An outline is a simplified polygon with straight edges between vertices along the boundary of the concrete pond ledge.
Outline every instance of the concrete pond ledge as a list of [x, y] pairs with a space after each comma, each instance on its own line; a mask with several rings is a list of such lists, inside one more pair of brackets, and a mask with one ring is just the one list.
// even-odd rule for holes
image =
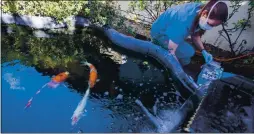
[[19, 25], [28, 26], [32, 28], [39, 29], [52, 29], [67, 28], [70, 26], [79, 26], [86, 27], [90, 25], [90, 21], [88, 19], [78, 16], [70, 16], [63, 20], [63, 22], [59, 23], [54, 19], [50, 17], [33, 16], [25, 15], [15, 15], [4, 13], [2, 13], [1, 18], [1, 23], [10, 24], [15, 24]]

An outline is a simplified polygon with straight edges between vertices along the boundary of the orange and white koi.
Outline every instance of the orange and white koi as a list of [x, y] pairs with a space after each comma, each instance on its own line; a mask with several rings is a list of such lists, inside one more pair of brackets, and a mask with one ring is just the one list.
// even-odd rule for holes
[[90, 70], [88, 85], [88, 87], [84, 96], [80, 102], [79, 103], [71, 118], [72, 119], [72, 123], [70, 124], [75, 125], [80, 119], [82, 115], [83, 117], [83, 112], [86, 105], [87, 100], [90, 92], [90, 88], [93, 88], [95, 86], [97, 78], [98, 74], [97, 76], [97, 71], [95, 67], [95, 66], [90, 63], [86, 62], [84, 62], [83, 65], [89, 66]]
[[[67, 79], [69, 75], [69, 72], [63, 72], [59, 74], [52, 78], [52, 80], [41, 87], [35, 94], [36, 95], [40, 93], [42, 89], [46, 87], [47, 86], [50, 88], [55, 88], [59, 86], [59, 84]], [[32, 101], [34, 97], [35, 96], [31, 97], [31, 100], [30, 98], [27, 104], [26, 103], [25, 109], [29, 107], [31, 107]]]

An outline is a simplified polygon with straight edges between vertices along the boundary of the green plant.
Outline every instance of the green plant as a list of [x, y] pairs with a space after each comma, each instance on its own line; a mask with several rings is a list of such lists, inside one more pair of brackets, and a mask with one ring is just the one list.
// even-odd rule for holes
[[[244, 46], [243, 45], [247, 44], [247, 43], [246, 39], [242, 39], [239, 43], [239, 38], [244, 31], [248, 29], [246, 28], [251, 28], [251, 18], [253, 15], [254, 7], [254, 3], [253, 1], [249, 1], [247, 13], [247, 18], [240, 19], [235, 22], [231, 23], [234, 25], [230, 28], [229, 29], [228, 23], [222, 24], [222, 28], [219, 32], [219, 36], [217, 39], [217, 41], [219, 37], [222, 37], [228, 42], [232, 57], [233, 56], [235, 56], [240, 55], [246, 52], [251, 51], [249, 50], [245, 50], [243, 51]], [[233, 9], [229, 16], [228, 20], [230, 20], [238, 11], [241, 6], [242, 1], [231, 1], [232, 6], [229, 6]], [[239, 32], [236, 38], [234, 39], [232, 39], [231, 34], [238, 32]], [[239, 45], [238, 46], [238, 47], [235, 46]]]
[[[2, 9], [3, 13], [10, 13], [20, 15], [47, 16], [55, 18], [56, 22], [61, 22], [66, 18], [73, 15], [79, 15], [88, 18], [93, 24], [97, 24], [101, 25], [108, 24], [112, 26], [117, 29], [125, 29], [129, 28], [125, 25], [124, 21], [126, 20], [125, 16], [124, 18], [119, 11], [119, 8], [116, 1], [109, 0], [107, 1], [101, 1], [97, 0], [91, 1], [58, 1], [60, 0], [54, 1], [14, 1], [8, 0], [2, 2]], [[67, 23], [70, 27], [70, 22], [67, 21]], [[134, 31], [133, 28], [132, 31]]]
[[55, 18], [58, 22], [59, 22], [68, 17], [72, 15], [77, 15], [83, 7], [86, 3], [87, 5], [87, 1], [61, 1], [57, 0], [53, 1], [45, 1], [47, 0], [41, 1], [14, 1], [8, 0], [2, 2], [2, 12], [7, 13], [13, 13], [21, 15], [28, 15], [43, 16], [47, 16]]
[[[142, 22], [146, 22], [151, 25], [161, 14], [162, 13], [172, 6], [172, 5], [176, 5], [192, 1], [206, 2], [205, 1], [197, 0], [180, 1], [174, 0], [157, 0], [153, 1], [141, 0], [134, 0], [136, 1], [131, 1], [128, 6], [129, 6], [128, 11], [128, 13], [137, 15], [138, 17], [136, 18], [142, 21]], [[144, 12], [148, 15], [142, 15], [139, 13], [137, 12]], [[141, 19], [142, 18], [144, 19]]]

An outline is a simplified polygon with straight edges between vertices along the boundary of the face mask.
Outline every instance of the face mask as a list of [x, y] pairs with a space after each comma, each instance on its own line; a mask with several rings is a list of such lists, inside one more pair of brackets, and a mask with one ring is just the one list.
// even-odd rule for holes
[[208, 19], [209, 17], [211, 12], [217, 3], [221, 2], [219, 1], [217, 1], [212, 7], [208, 14], [207, 18], [203, 17], [200, 17], [199, 23], [199, 27], [204, 30], [209, 30], [213, 28], [213, 27], [208, 24], [207, 21], [208, 23]]
[[200, 17], [199, 23], [199, 27], [204, 30], [209, 30], [213, 28], [214, 27], [210, 26], [207, 22], [208, 20], [208, 16], [207, 18], [203, 17]]

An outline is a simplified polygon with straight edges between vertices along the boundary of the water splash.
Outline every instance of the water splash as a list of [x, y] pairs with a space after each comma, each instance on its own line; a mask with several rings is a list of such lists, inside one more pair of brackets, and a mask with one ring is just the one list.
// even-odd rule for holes
[[144, 106], [140, 100], [135, 100], [136, 104], [138, 104], [149, 119], [155, 126], [156, 128], [156, 130], [154, 131], [162, 133], [169, 132], [175, 132], [177, 128], [183, 121], [186, 115], [187, 114], [183, 112], [187, 110], [176, 110], [178, 111], [170, 110], [165, 110], [161, 112], [160, 111], [160, 116], [155, 116], [150, 113]]

